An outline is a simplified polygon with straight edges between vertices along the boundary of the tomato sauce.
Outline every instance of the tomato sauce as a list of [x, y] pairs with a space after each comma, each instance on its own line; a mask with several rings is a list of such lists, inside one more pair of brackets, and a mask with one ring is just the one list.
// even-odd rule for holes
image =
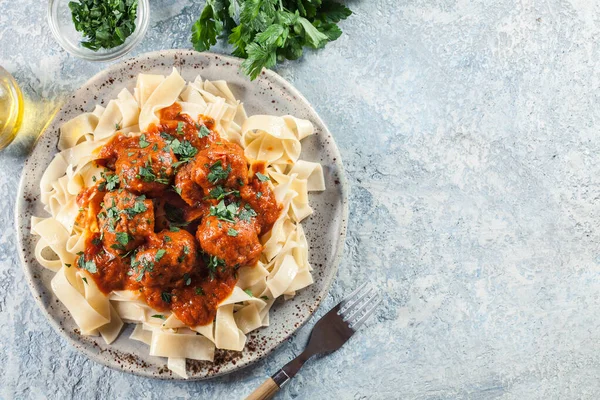
[[237, 281], [237, 270], [241, 267], [255, 265], [263, 249], [258, 237], [270, 230], [281, 211], [265, 174], [265, 165], [259, 162], [249, 166], [241, 147], [220, 137], [211, 118], [200, 115], [197, 122], [182, 112], [180, 104], [176, 103], [160, 111], [160, 120], [139, 136], [117, 135], [99, 151], [97, 163], [107, 169], [94, 186], [84, 189], [77, 198], [81, 211], [75, 223], [86, 229], [86, 245], [77, 262], [77, 267], [88, 270], [101, 291], [107, 294], [115, 290], [136, 290], [152, 309], [163, 312], [171, 311], [187, 326], [207, 325], [213, 321], [219, 304], [230, 295]]

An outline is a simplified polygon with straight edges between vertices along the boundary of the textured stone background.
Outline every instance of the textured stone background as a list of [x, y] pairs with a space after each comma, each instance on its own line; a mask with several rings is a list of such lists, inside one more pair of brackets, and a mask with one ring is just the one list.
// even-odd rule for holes
[[[351, 184], [351, 216], [346, 251], [337, 279], [318, 316], [366, 277], [375, 281], [387, 298], [377, 317], [339, 352], [308, 364], [278, 398], [409, 399], [520, 399], [597, 398], [600, 387], [600, 278], [600, 167], [596, 124], [600, 91], [600, 4], [589, 0], [504, 1], [430, 0], [348, 0], [356, 14], [343, 24], [345, 35], [327, 48], [277, 69], [310, 100], [335, 135]], [[79, 61], [65, 54], [53, 40], [45, 20], [46, 2], [0, 0], [0, 63], [16, 76], [27, 97], [26, 120], [17, 142], [0, 154], [0, 398], [146, 398], [238, 398], [247, 394], [267, 376], [300, 351], [306, 339], [307, 327], [265, 360], [241, 372], [204, 383], [176, 383], [140, 378], [98, 366], [71, 348], [48, 325], [37, 308], [24, 281], [16, 252], [13, 207], [20, 170], [32, 141], [47, 118], [69, 92], [107, 65]], [[167, 48], [189, 48], [189, 28], [203, 5], [187, 1], [153, 0], [150, 32], [133, 54]]]

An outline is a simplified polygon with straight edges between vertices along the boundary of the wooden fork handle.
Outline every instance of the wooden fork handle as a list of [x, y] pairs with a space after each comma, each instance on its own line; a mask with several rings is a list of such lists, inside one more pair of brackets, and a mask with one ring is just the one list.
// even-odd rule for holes
[[265, 382], [251, 393], [245, 400], [266, 400], [271, 399], [280, 388], [274, 380], [270, 376]]

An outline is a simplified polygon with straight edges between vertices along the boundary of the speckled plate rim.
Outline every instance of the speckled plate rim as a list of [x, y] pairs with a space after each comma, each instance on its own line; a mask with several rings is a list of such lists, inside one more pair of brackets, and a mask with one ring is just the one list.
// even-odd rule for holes
[[[322, 284], [322, 288], [314, 300], [309, 312], [279, 341], [265, 350], [257, 356], [245, 362], [235, 364], [206, 376], [192, 376], [186, 380], [173, 375], [157, 375], [144, 371], [125, 369], [121, 368], [114, 362], [112, 363], [97, 355], [80, 340], [76, 340], [52, 315], [42, 297], [38, 292], [33, 270], [26, 260], [24, 241], [25, 235], [31, 233], [23, 231], [23, 218], [26, 208], [24, 192], [27, 181], [26, 167], [30, 164], [35, 148], [39, 146], [42, 138], [52, 133], [49, 128], [54, 124], [63, 109], [69, 102], [64, 103], [43, 128], [24, 164], [24, 168], [21, 175], [15, 207], [15, 226], [17, 233], [17, 239], [18, 251], [22, 269], [31, 292], [43, 315], [57, 333], [68, 341], [71, 345], [84, 354], [90, 359], [114, 370], [128, 372], [138, 376], [157, 379], [192, 381], [211, 379], [241, 370], [265, 358], [286, 341], [310, 319], [328, 292], [337, 274], [337, 269], [341, 260], [345, 242], [348, 219], [348, 183], [338, 148], [328, 128], [310, 103], [294, 86], [272, 70], [264, 69], [261, 75], [267, 79], [278, 83], [301, 102], [303, 107], [316, 117], [324, 135], [331, 139], [330, 146], [328, 150], [332, 152], [336, 175], [341, 191], [341, 220], [337, 234], [337, 246], [332, 260], [328, 263], [329, 272]], [[112, 65], [91, 77], [78, 89], [72, 93], [76, 93], [93, 82], [101, 79], [122, 68], [128, 63], [146, 58], [152, 58], [160, 56], [175, 57], [187, 54], [200, 54], [239, 67], [242, 60], [237, 58], [209, 52], [199, 53], [190, 50], [174, 49], [145, 53]], [[54, 156], [57, 152], [57, 148], [50, 150]]]

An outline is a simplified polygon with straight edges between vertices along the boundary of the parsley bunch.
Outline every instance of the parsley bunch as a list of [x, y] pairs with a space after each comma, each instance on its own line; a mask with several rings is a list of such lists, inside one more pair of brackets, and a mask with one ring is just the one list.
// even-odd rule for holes
[[196, 50], [205, 51], [217, 42], [217, 37], [222, 33], [228, 35], [228, 42], [234, 46], [233, 54], [246, 59], [242, 64], [242, 70], [253, 80], [259, 75], [263, 67], [269, 68], [286, 59], [295, 60], [302, 56], [304, 47], [319, 49], [325, 46], [328, 42], [336, 40], [342, 33], [337, 23], [351, 15], [351, 11], [342, 4], [332, 0], [208, 0], [199, 18], [193, 25], [191, 42]]
[[135, 31], [136, 26], [135, 22], [137, 14], [137, 8], [138, 4], [137, 0], [79, 0], [69, 2], [73, 22], [77, 31], [81, 32], [87, 40], [80, 42], [82, 46], [92, 50], [96, 51], [102, 48], [106, 49], [116, 47], [123, 44], [127, 38]]

